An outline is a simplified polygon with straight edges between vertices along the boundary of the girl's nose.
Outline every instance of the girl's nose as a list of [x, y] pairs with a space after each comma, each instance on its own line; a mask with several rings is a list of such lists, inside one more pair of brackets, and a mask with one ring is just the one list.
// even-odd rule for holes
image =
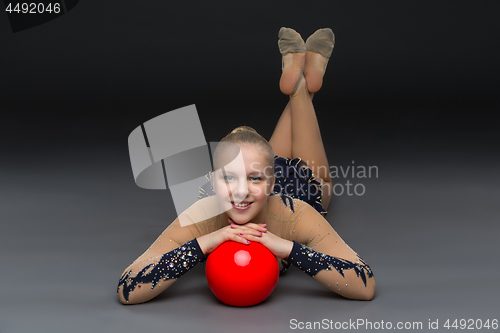
[[233, 198], [234, 199], [238, 201], [241, 201], [247, 196], [248, 192], [248, 187], [246, 182], [244, 181], [240, 181], [238, 182], [237, 182], [231, 192], [232, 192]]

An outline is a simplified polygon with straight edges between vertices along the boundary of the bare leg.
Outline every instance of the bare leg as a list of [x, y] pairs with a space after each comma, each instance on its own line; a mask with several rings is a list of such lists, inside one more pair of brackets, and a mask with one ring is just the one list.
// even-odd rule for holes
[[[322, 183], [323, 192], [322, 205], [326, 211], [331, 199], [332, 185], [327, 157], [323, 144], [319, 127], [312, 101], [315, 92], [321, 88], [323, 75], [326, 69], [329, 55], [323, 52], [326, 47], [330, 54], [333, 47], [331, 38], [333, 34], [330, 29], [324, 29], [320, 29], [307, 40], [313, 52], [307, 52], [304, 66], [304, 54], [296, 50], [286, 54], [282, 51], [284, 70], [280, 82], [281, 91], [290, 96], [290, 100], [283, 112], [269, 141], [276, 155], [283, 157], [294, 158], [299, 157], [306, 162], [313, 171], [318, 181]], [[300, 44], [299, 36], [295, 33], [296, 43]], [[325, 39], [326, 30], [332, 35]], [[313, 89], [308, 88], [309, 83]]]
[[332, 190], [332, 181], [330, 175], [329, 163], [325, 151], [315, 110], [312, 101], [312, 97], [307, 88], [307, 83], [304, 79], [293, 95], [290, 95], [290, 103], [289, 101], [292, 129], [292, 158], [299, 157], [307, 163], [314, 173], [316, 177], [319, 177], [323, 182], [323, 191], [322, 204], [324, 209], [327, 210], [331, 198]]
[[295, 94], [290, 96], [290, 100], [284, 110], [269, 141], [274, 151], [275, 155], [282, 157], [294, 158], [299, 157], [307, 163], [313, 171], [318, 180], [323, 183], [323, 195], [322, 204], [324, 209], [327, 210], [331, 198], [332, 190], [332, 183], [330, 175], [329, 166], [322, 140], [318, 123], [312, 101], [314, 94], [308, 92], [306, 82], [304, 79], [299, 85]]
[[[269, 141], [273, 149], [275, 155], [282, 157], [286, 157], [291, 159], [298, 156], [292, 157], [292, 147], [293, 143], [292, 132], [292, 120], [290, 106], [290, 102], [288, 102], [278, 121], [278, 122]], [[311, 101], [315, 93], [310, 93]]]
[[292, 134], [292, 122], [290, 106], [290, 101], [286, 106], [280, 117], [272, 135], [269, 141], [273, 149], [275, 155], [282, 157], [292, 158], [292, 145], [293, 141]]

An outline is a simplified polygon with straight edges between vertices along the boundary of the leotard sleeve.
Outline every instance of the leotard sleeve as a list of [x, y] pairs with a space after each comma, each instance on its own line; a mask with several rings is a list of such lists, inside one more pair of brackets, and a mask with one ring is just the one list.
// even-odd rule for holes
[[120, 301], [124, 304], [135, 304], [145, 302], [155, 297], [166, 289], [198, 263], [204, 260], [205, 256], [201, 250], [196, 238], [219, 229], [228, 222], [222, 223], [214, 202], [215, 197], [199, 200], [173, 221], [160, 235], [147, 250], [125, 269], [119, 280], [117, 290]]
[[363, 259], [345, 243], [325, 218], [315, 209], [303, 201], [292, 199], [286, 207], [281, 207], [281, 216], [287, 216], [279, 221], [279, 229], [275, 228], [270, 231], [285, 239], [291, 240], [293, 244], [292, 250], [286, 260], [290, 264], [292, 264], [331, 290], [347, 298], [369, 300], [373, 298], [375, 291], [375, 284], [373, 271]]
[[[286, 261], [292, 264], [310, 276], [314, 277], [323, 270], [328, 271], [336, 271], [345, 279], [345, 272], [352, 269], [356, 274], [357, 277], [361, 279], [366, 289], [368, 280], [367, 279], [373, 278], [373, 273], [371, 269], [359, 256], [355, 262], [354, 262], [341, 258], [321, 253], [295, 241], [293, 241], [293, 247], [289, 256]], [[339, 287], [337, 291], [341, 291], [344, 286], [344, 282], [348, 282], [347, 280], [339, 282], [337, 278], [334, 286], [334, 288]], [[328, 280], [330, 288], [332, 280]], [[348, 283], [345, 283], [345, 287], [348, 288]]]

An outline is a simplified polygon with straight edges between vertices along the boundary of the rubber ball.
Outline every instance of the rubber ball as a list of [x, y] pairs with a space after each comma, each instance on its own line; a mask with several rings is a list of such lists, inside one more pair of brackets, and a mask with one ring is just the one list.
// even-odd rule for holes
[[258, 304], [268, 298], [276, 287], [279, 277], [279, 266], [276, 258], [266, 247], [259, 243], [255, 242], [251, 242], [247, 245], [231, 241], [227, 241], [222, 244], [207, 257], [205, 272], [208, 284], [214, 295], [222, 302], [228, 305], [235, 306], [250, 306]]

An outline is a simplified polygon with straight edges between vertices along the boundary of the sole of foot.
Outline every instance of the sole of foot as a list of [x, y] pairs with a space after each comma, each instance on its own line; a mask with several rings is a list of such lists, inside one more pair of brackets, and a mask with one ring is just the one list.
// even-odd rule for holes
[[332, 30], [328, 27], [323, 29], [319, 29], [308, 38], [306, 42], [306, 50], [304, 70], [304, 75], [308, 84], [309, 92], [314, 93], [321, 89], [323, 82], [323, 78], [327, 65], [335, 44], [335, 37]]
[[324, 74], [326, 70], [327, 64], [329, 59], [324, 58], [321, 54], [309, 51], [306, 51], [305, 60], [304, 71], [304, 75], [306, 80], [308, 84], [309, 92], [314, 93], [320, 90], [322, 86]]
[[280, 81], [280, 89], [283, 94], [290, 95], [294, 94], [298, 86], [303, 75], [305, 59], [305, 54], [301, 53], [287, 53], [283, 58], [283, 70]]
[[282, 56], [282, 75], [280, 79], [280, 88], [283, 93], [287, 95], [290, 95], [294, 93], [297, 87], [299, 80], [303, 75], [305, 59], [306, 45], [301, 36], [301, 35], [291, 28], [282, 27], [278, 34], [279, 39], [278, 42], [279, 49]]

